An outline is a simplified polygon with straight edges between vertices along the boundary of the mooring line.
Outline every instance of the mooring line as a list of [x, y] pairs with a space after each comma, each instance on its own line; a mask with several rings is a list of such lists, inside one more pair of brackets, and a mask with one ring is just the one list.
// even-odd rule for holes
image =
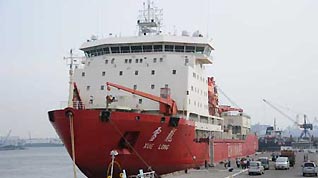
[[73, 170], [74, 178], [77, 178], [76, 166], [75, 159], [75, 143], [74, 128], [73, 114], [70, 112], [68, 115], [68, 116], [70, 120], [70, 128], [71, 138], [72, 154], [73, 166]]

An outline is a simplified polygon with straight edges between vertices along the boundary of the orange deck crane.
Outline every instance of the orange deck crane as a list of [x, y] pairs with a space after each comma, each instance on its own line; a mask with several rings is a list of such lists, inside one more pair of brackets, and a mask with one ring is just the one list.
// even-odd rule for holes
[[170, 89], [168, 88], [161, 88], [161, 90], [160, 97], [147, 93], [133, 89], [123, 86], [109, 82], [106, 82], [107, 89], [110, 90], [110, 86], [116, 88], [120, 90], [123, 90], [130, 93], [135, 94], [142, 97], [155, 101], [160, 103], [160, 109], [159, 107], [160, 113], [161, 113], [165, 115], [176, 115], [177, 113], [177, 107], [176, 102], [172, 99], [170, 97]]

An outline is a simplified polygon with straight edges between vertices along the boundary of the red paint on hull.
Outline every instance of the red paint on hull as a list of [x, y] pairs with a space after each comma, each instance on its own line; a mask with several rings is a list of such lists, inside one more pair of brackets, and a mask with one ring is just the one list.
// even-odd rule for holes
[[213, 141], [214, 151], [214, 162], [217, 163], [221, 161], [227, 160], [228, 158], [232, 158], [243, 157], [254, 154], [258, 148], [258, 139], [256, 135], [251, 134], [250, 133], [245, 140], [237, 140], [225, 139], [215, 140]]
[[[102, 122], [100, 118], [100, 110], [77, 110], [71, 109], [74, 114], [75, 153], [76, 164], [87, 177], [104, 178], [107, 174], [107, 169], [111, 162], [110, 150], [116, 150], [120, 153], [115, 159], [118, 163], [117, 167], [123, 168], [130, 174], [136, 174], [140, 168], [146, 170], [149, 166], [159, 174], [163, 174], [185, 169], [199, 166], [204, 164], [204, 162], [209, 160], [209, 150], [208, 143], [202, 142], [195, 142], [195, 128], [193, 122], [184, 119], [180, 119], [176, 128], [169, 125], [169, 121], [170, 117], [165, 117], [165, 122], [162, 122], [162, 116], [127, 112], [111, 112], [110, 120], [107, 122]], [[59, 136], [65, 145], [71, 156], [71, 141], [69, 120], [65, 115], [66, 110], [56, 110], [49, 113], [51, 122]], [[122, 148], [120, 142], [122, 138], [127, 132], [138, 133], [133, 148]], [[161, 132], [151, 141], [150, 141], [154, 131], [160, 127]], [[135, 119], [138, 115], [140, 119]]]

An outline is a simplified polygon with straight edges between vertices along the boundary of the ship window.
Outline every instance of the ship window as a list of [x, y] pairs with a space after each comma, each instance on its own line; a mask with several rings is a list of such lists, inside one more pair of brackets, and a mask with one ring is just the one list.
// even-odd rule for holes
[[105, 60], [105, 64], [108, 64], [108, 60]]
[[163, 62], [163, 58], [160, 58], [160, 62]]
[[98, 57], [100, 55], [102, 55], [102, 49], [98, 49], [96, 50], [97, 52]]
[[105, 86], [103, 85], [101, 85], [101, 90], [104, 90]]
[[123, 71], [120, 71], [119, 74], [120, 76], [123, 75]]
[[155, 74], [155, 70], [152, 70], [151, 73], [151, 75], [154, 75]]
[[187, 57], [185, 60], [185, 64], [186, 66], [189, 62], [189, 59]]
[[182, 46], [176, 45], [175, 48], [175, 52], [184, 52], [184, 46]]
[[137, 89], [137, 85], [134, 85], [133, 88], [135, 91]]
[[134, 53], [142, 52], [142, 46], [131, 46], [131, 52]]
[[142, 99], [139, 99], [139, 104], [142, 104]]
[[146, 45], [144, 46], [143, 47], [143, 52], [152, 52], [153, 50], [153, 46], [151, 45]]
[[121, 52], [124, 53], [130, 53], [130, 49], [129, 46], [122, 46], [121, 48]]
[[138, 70], [136, 70], [135, 73], [135, 75], [138, 75]]
[[102, 73], [102, 76], [105, 76], [106, 72], [104, 70]]
[[138, 59], [135, 59], [135, 63], [138, 63]]
[[125, 63], [128, 63], [128, 59], [125, 59]]
[[163, 48], [163, 46], [161, 45], [154, 45], [154, 51], [157, 52], [162, 52]]
[[87, 91], [90, 90], [90, 86], [87, 86], [86, 89]]
[[165, 84], [165, 88], [168, 88], [168, 84]]
[[193, 77], [196, 78], [196, 73], [193, 72]]
[[151, 89], [154, 89], [155, 87], [155, 85], [153, 83], [151, 86]]
[[143, 59], [140, 59], [139, 62], [142, 63], [143, 61]]
[[119, 53], [120, 51], [119, 47], [111, 47], [111, 52], [114, 53]]
[[193, 91], [193, 86], [191, 86], [191, 91]]
[[210, 56], [212, 49], [211, 47], [207, 47], [204, 53], [208, 56]]
[[82, 72], [82, 76], [84, 77], [85, 76], [85, 72]]
[[129, 59], [129, 63], [132, 63], [132, 59]]
[[114, 64], [115, 58], [112, 58], [111, 63], [112, 64]]
[[156, 63], [157, 62], [157, 58], [153, 58], [153, 63]]
[[172, 70], [172, 74], [176, 74], [176, 70]]
[[196, 49], [196, 53], [204, 54], [203, 53], [204, 51], [204, 47], [198, 47], [197, 45]]
[[91, 56], [96, 56], [96, 50], [91, 50]]
[[108, 47], [104, 48], [103, 49], [103, 50], [105, 54], [109, 54], [110, 52]]
[[165, 45], [165, 51], [172, 52], [174, 51], [174, 46], [172, 45]]
[[195, 52], [195, 46], [186, 46], [186, 52]]

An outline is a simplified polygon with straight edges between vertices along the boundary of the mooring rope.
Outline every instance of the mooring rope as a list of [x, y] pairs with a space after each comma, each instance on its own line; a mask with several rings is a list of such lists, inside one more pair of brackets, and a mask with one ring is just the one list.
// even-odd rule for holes
[[77, 178], [76, 168], [75, 157], [75, 143], [74, 128], [74, 121], [73, 114], [71, 113], [69, 113], [68, 116], [70, 120], [70, 130], [71, 138], [72, 154], [73, 166], [73, 170], [74, 178]]
[[[114, 127], [115, 129], [118, 133], [125, 141], [128, 145], [133, 151], [134, 152], [135, 152], [137, 157], [146, 165], [149, 171], [155, 171], [152, 168], [143, 158], [137, 151], [127, 140], [124, 136], [123, 134], [114, 122], [113, 123], [111, 119], [110, 122]], [[160, 176], [156, 174], [156, 177], [158, 177]]]

